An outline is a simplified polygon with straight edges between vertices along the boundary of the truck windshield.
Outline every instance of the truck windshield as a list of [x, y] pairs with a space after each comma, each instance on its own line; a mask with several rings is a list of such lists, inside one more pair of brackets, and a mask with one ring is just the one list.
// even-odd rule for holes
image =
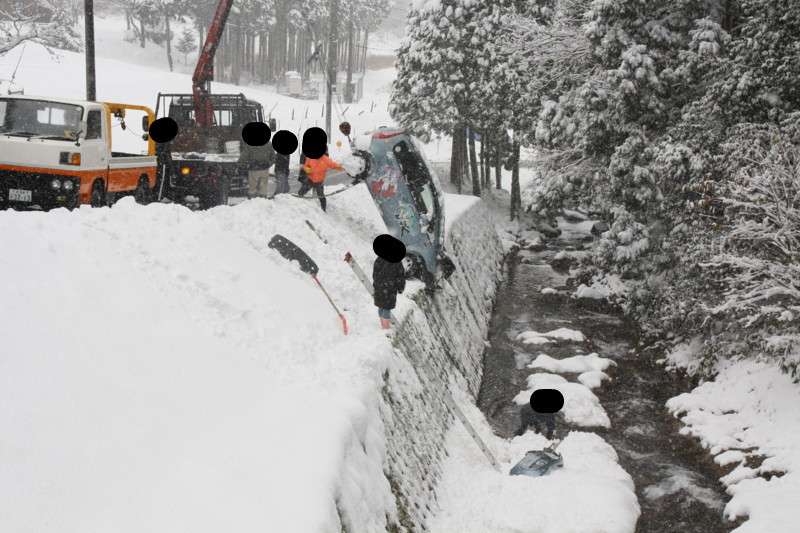
[[83, 115], [83, 107], [75, 105], [50, 101], [6, 98], [0, 98], [0, 134], [30, 137], [48, 137], [68, 139], [74, 139]]

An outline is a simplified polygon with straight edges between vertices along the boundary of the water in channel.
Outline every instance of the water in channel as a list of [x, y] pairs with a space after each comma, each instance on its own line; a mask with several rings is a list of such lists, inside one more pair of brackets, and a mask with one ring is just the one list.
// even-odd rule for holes
[[[731, 526], [722, 516], [726, 496], [715, 472], [698, 445], [689, 438], [678, 434], [679, 424], [663, 407], [669, 398], [692, 389], [693, 383], [665, 372], [655, 361], [655, 356], [637, 353], [637, 336], [621, 316], [609, 310], [587, 308], [571, 297], [566, 274], [550, 267], [560, 250], [581, 250], [591, 238], [590, 234], [565, 231], [562, 237], [546, 242], [546, 246], [520, 250], [509, 256], [491, 325], [483, 378], [478, 404], [498, 435], [511, 439], [519, 423], [519, 408], [512, 399], [527, 387], [526, 378], [534, 371], [525, 367], [540, 353], [559, 358], [596, 352], [602, 357], [613, 359], [619, 366], [608, 369], [613, 381], [593, 390], [611, 419], [611, 429], [569, 427], [560, 419], [556, 436], [561, 439], [570, 430], [595, 431], [616, 449], [621, 466], [633, 477], [641, 511], [636, 531], [642, 533], [700, 532], [709, 533], [730, 531]], [[563, 327], [579, 330], [588, 338], [588, 345], [561, 341], [556, 345], [523, 347], [513, 342], [518, 334], [528, 330], [546, 332]], [[544, 287], [558, 288], [559, 294], [541, 294]], [[563, 374], [569, 381], [576, 381], [576, 374]]]

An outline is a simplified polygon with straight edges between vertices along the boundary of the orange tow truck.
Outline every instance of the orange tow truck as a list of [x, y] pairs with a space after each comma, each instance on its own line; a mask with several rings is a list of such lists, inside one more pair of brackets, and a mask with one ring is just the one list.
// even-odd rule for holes
[[148, 143], [143, 155], [112, 151], [111, 135], [112, 119], [123, 121], [128, 110], [143, 111], [142, 126], [146, 132], [155, 118], [153, 111], [145, 106], [44, 97], [16, 96], [0, 96], [0, 208], [21, 208], [37, 206], [45, 210], [60, 207], [74, 208], [81, 204], [88, 204], [97, 207], [112, 203], [122, 196], [133, 195], [139, 203], [151, 202], [159, 173], [159, 164], [155, 155], [155, 142], [145, 134], [142, 139]]

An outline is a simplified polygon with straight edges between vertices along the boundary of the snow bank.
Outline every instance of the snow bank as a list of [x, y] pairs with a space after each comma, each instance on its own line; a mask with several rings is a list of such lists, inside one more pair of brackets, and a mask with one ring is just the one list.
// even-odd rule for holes
[[601, 371], [605, 370], [611, 366], [616, 366], [616, 362], [610, 359], [600, 357], [597, 353], [592, 353], [588, 355], [578, 355], [561, 359], [555, 359], [545, 354], [541, 354], [533, 361], [528, 366], [528, 368], [540, 368], [555, 373], [581, 373], [591, 371]]
[[[415, 494], [421, 478], [435, 488], [435, 470], [450, 416], [380, 329], [373, 303], [342, 258], [349, 250], [370, 274], [373, 238], [385, 230], [366, 190], [356, 188], [330, 202], [327, 216], [312, 202], [283, 197], [197, 212], [173, 205], [140, 206], [126, 198], [111, 208], [28, 212], [0, 211], [0, 248], [14, 252], [0, 255], [0, 321], [4, 346], [0, 352], [0, 498], [0, 530], [9, 531], [165, 530], [218, 531], [382, 531], [413, 511], [406, 503], [424, 506], [433, 500]], [[434, 302], [420, 295], [400, 296], [398, 314], [422, 333], [450, 340], [439, 350], [420, 344], [443, 375], [454, 374], [474, 393], [479, 382], [482, 342], [497, 276], [500, 243], [480, 230], [480, 204], [460, 205], [456, 199], [448, 210], [457, 272]], [[272, 235], [279, 232], [304, 248], [320, 266], [319, 278], [347, 318], [351, 333], [343, 336], [338, 318], [313, 280], [266, 246]], [[325, 246], [302, 221], [308, 218], [330, 242]], [[437, 433], [419, 431], [428, 423], [439, 425]]]
[[731, 520], [741, 517], [749, 518], [734, 532], [743, 533], [768, 531], [777, 532], [797, 531], [800, 513], [797, 503], [800, 492], [800, 416], [796, 407], [800, 402], [800, 387], [772, 364], [745, 360], [735, 362], [725, 361], [718, 364], [717, 378], [667, 401], [667, 408], [686, 425], [681, 432], [699, 439], [701, 443], [715, 458], [717, 465], [735, 466], [729, 474], [721, 478], [732, 498], [725, 507], [725, 516]]
[[552, 388], [560, 391], [564, 398], [564, 406], [560, 412], [568, 423], [582, 427], [610, 427], [610, 420], [596, 395], [588, 388], [582, 384], [569, 382], [561, 376], [555, 374], [541, 373], [536, 373], [529, 376], [527, 380], [528, 389], [520, 392], [513, 400], [518, 405], [523, 405], [529, 402], [532, 394], [535, 390], [543, 388]]

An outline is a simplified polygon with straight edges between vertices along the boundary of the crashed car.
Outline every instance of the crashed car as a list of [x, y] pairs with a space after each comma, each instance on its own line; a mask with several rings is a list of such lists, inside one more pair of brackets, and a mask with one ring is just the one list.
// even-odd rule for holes
[[383, 127], [375, 131], [356, 137], [351, 144], [353, 155], [363, 160], [363, 167], [355, 180], [365, 182], [374, 201], [380, 212], [390, 234], [403, 242], [407, 251], [407, 275], [423, 280], [429, 289], [437, 288], [437, 280], [448, 278], [455, 270], [455, 266], [444, 250], [444, 202], [439, 181], [426, 160], [419, 141], [402, 129]]
[[541, 450], [528, 451], [524, 457], [510, 470], [510, 475], [526, 475], [532, 477], [539, 477], [548, 474], [558, 468], [563, 468], [564, 464], [563, 457], [555, 450], [560, 442], [556, 441], [552, 445]]

